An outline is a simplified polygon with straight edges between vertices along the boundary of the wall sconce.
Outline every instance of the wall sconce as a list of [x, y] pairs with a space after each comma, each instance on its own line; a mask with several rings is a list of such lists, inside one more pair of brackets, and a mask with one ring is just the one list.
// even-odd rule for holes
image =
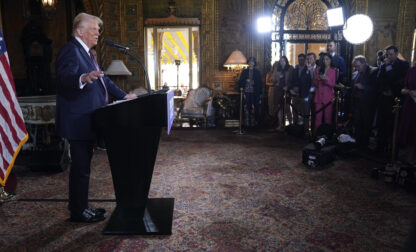
[[51, 15], [55, 14], [56, 10], [56, 4], [57, 0], [41, 0], [42, 11], [47, 18], [51, 18]]
[[[129, 71], [125, 65], [122, 60], [112, 60], [112, 61], [105, 72], [105, 74], [115, 76], [126, 76], [131, 75], [133, 74]], [[121, 86], [121, 87], [125, 92], [124, 82], [124, 80]]]
[[41, 3], [42, 3], [42, 7], [54, 7], [55, 5], [55, 0], [42, 0]]
[[241, 73], [242, 69], [248, 67], [247, 60], [246, 58], [241, 51], [237, 50], [234, 50], [227, 59], [223, 66], [227, 68], [227, 70], [231, 70], [231, 71], [236, 74], [233, 77], [234, 81], [238, 81], [240, 73]]

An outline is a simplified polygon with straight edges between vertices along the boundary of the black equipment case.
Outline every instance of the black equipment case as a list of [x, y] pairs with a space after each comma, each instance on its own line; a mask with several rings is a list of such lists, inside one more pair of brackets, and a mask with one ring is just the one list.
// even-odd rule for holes
[[330, 145], [324, 146], [321, 148], [316, 148], [318, 147], [314, 143], [310, 143], [304, 147], [303, 150], [302, 158], [302, 162], [309, 167], [315, 168], [316, 167], [320, 167], [330, 163], [335, 160], [336, 150], [335, 145]]
[[301, 138], [305, 137], [306, 131], [304, 125], [303, 125], [292, 124], [285, 127], [285, 132], [290, 135]]

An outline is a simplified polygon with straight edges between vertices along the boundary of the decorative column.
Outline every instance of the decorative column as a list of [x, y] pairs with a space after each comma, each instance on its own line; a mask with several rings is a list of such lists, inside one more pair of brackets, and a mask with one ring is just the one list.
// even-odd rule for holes
[[400, 0], [399, 11], [397, 22], [397, 46], [399, 50], [405, 59], [410, 62], [411, 60], [411, 56], [413, 37], [415, 26], [414, 27], [416, 8], [416, 1], [412, 0]]
[[201, 31], [200, 42], [202, 50], [201, 51], [201, 65], [204, 66], [200, 68], [201, 76], [201, 86], [208, 86], [213, 82], [214, 78], [214, 72], [217, 61], [216, 57], [215, 49], [218, 44], [218, 30], [216, 29], [215, 22], [218, 15], [215, 11], [216, 0], [203, 0], [202, 4]]
[[[260, 72], [264, 73], [265, 69], [267, 63], [263, 60], [265, 57], [265, 36], [270, 38], [269, 33], [263, 34], [257, 32], [257, 18], [263, 16], [267, 15], [271, 17], [270, 11], [266, 11], [265, 6], [265, 0], [250, 0], [248, 12], [251, 20], [250, 25], [251, 26], [248, 30], [250, 31], [250, 47], [251, 56], [254, 56], [257, 60], [257, 64], [256, 68], [260, 70]], [[250, 55], [245, 55], [249, 57]], [[268, 46], [270, 47], [271, 43]], [[270, 65], [270, 61], [269, 62]]]

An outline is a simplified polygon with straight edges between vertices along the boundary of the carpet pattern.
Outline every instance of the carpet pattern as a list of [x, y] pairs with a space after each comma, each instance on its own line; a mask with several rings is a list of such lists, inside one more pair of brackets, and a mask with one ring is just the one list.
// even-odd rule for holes
[[[68, 222], [67, 203], [58, 199], [67, 199], [68, 171], [57, 173], [47, 173], [33, 172], [24, 167], [17, 166], [15, 170], [18, 180], [17, 200], [0, 205], [0, 251], [214, 251], [400, 251], [408, 235], [416, 208], [415, 197], [403, 190], [370, 177], [371, 169], [377, 165], [366, 159], [337, 159], [332, 166], [321, 170], [310, 170], [301, 163], [301, 150], [306, 142], [280, 133], [254, 131], [242, 136], [235, 135], [229, 130], [191, 130], [174, 130], [170, 136], [163, 135], [160, 143], [149, 198], [175, 197], [172, 236], [106, 236], [101, 233], [107, 221], [96, 224], [78, 224]], [[106, 208], [109, 215], [115, 207], [115, 202], [98, 200], [114, 199], [112, 180], [106, 152], [95, 151], [90, 186], [90, 199], [93, 206]], [[27, 201], [27, 199], [49, 199], [58, 201]]]

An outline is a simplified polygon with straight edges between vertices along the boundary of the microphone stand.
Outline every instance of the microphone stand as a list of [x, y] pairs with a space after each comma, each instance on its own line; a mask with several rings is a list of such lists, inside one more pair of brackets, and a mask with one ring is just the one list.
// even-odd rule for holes
[[143, 62], [140, 58], [139, 56], [132, 54], [127, 51], [127, 49], [119, 48], [118, 48], [120, 52], [133, 58], [140, 64], [144, 71], [147, 84], [148, 94], [151, 94], [153, 91], [151, 89], [148, 73], [145, 66]]
[[243, 88], [240, 88], [240, 110], [239, 125], [239, 129], [237, 133], [239, 135], [244, 135], [244, 133], [242, 129], [243, 119]]

